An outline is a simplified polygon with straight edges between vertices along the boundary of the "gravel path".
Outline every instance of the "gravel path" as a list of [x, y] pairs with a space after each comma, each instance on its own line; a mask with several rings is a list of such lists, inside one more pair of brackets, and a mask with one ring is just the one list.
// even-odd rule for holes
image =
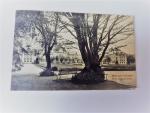
[[24, 64], [24, 65], [21, 69], [21, 70], [13, 72], [12, 71], [12, 75], [22, 76], [23, 75], [34, 75], [39, 76], [39, 74], [42, 70], [43, 72], [43, 69], [39, 67], [34, 64]]

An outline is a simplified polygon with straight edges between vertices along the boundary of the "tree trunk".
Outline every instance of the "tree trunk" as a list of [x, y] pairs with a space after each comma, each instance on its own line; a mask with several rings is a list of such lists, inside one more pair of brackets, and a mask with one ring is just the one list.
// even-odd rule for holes
[[[82, 84], [93, 84], [97, 83], [104, 82], [104, 72], [101, 68], [98, 58], [98, 55], [86, 55], [88, 56], [86, 60], [84, 60], [85, 66], [81, 72], [72, 77], [72, 81], [73, 83]], [[83, 57], [85, 57], [84, 55]]]
[[47, 69], [51, 69], [51, 63], [50, 54], [46, 54], [45, 57], [46, 57], [47, 67], [46, 66]]
[[40, 76], [53, 76], [54, 74], [51, 68], [51, 64], [50, 53], [46, 53], [48, 54], [45, 54], [47, 65], [46, 69], [42, 72], [41, 71]]
[[77, 74], [73, 77], [72, 78], [72, 82], [74, 83], [83, 84], [87, 84], [103, 82], [104, 80], [104, 74], [103, 70], [102, 70], [100, 65], [98, 51], [94, 48], [96, 48], [95, 44], [92, 48], [92, 45], [90, 49], [87, 39], [85, 35], [83, 35], [84, 31], [84, 30], [81, 26], [81, 25], [76, 24], [77, 23], [73, 23], [75, 24], [75, 27], [74, 29], [76, 33], [78, 42], [78, 46], [82, 57], [83, 63], [84, 61], [85, 66], [81, 72]]

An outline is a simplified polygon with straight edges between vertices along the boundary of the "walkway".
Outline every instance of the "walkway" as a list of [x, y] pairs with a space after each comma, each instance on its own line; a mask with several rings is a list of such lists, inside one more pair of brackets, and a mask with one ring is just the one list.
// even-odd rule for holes
[[39, 73], [44, 70], [39, 67], [33, 64], [24, 64], [24, 65], [21, 69], [21, 70], [14, 72], [11, 73], [14, 75], [21, 75], [19, 76], [24, 75], [35, 75], [39, 76]]

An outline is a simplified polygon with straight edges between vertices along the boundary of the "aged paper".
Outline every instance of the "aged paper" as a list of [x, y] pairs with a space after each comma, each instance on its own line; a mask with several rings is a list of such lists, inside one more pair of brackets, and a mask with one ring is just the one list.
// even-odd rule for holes
[[130, 89], [136, 87], [136, 76], [135, 43], [134, 20], [133, 16], [124, 15], [94, 14], [67, 12], [36, 11], [32, 10], [17, 10], [16, 13], [14, 35], [13, 61], [12, 68], [12, 74], [11, 89], [14, 90], [95, 90], [118, 89]]

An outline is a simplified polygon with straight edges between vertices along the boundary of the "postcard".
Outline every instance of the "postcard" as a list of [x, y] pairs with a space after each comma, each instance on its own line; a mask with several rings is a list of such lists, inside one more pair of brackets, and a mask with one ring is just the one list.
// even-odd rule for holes
[[135, 47], [135, 40], [134, 21], [134, 17], [129, 15], [99, 14], [71, 12], [60, 12], [46, 11], [24, 10], [17, 10], [15, 18], [14, 37], [13, 55], [12, 62], [12, 71], [11, 90], [50, 90], [48, 91], [55, 90], [109, 90], [128, 89], [132, 89], [136, 88], [136, 70]]

